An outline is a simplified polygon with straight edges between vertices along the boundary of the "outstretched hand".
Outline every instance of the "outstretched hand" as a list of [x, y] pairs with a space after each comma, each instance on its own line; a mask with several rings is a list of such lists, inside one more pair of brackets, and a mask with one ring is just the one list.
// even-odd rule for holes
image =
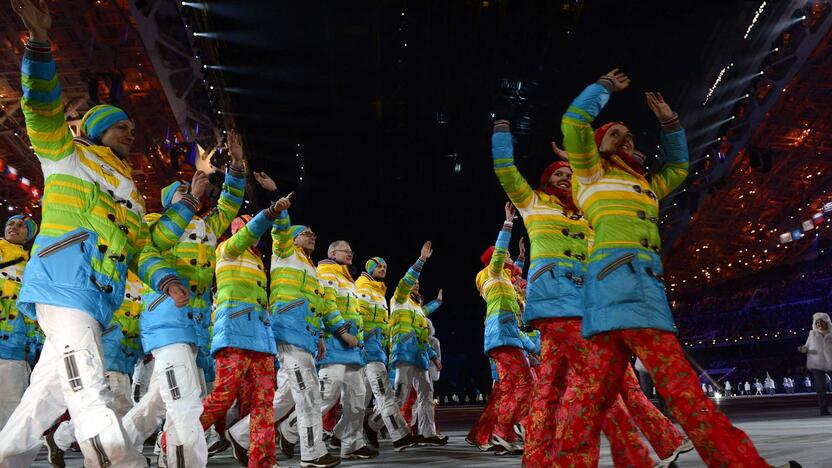
[[518, 245], [519, 249], [519, 251], [517, 259], [525, 259], [526, 249], [525, 242], [525, 238], [521, 237]]
[[601, 77], [603, 79], [607, 79], [612, 82], [613, 88], [613, 92], [620, 91], [629, 87], [630, 83], [630, 79], [627, 75], [622, 72], [617, 68], [616, 68]]
[[568, 161], [569, 157], [567, 152], [563, 149], [559, 147], [555, 141], [552, 141], [551, 144], [552, 149], [555, 155], [560, 158], [566, 161]]
[[515, 209], [511, 202], [507, 202], [505, 205], [504, 209], [505, 213], [505, 218], [506, 222], [512, 222], [515, 217]]
[[673, 119], [674, 113], [668, 104], [664, 100], [660, 92], [646, 92], [645, 94], [648, 106], [661, 123]]
[[237, 130], [230, 130], [228, 133], [228, 144], [232, 165], [238, 167], [244, 166], [244, 160], [241, 136]]
[[288, 195], [279, 199], [273, 203], [272, 208], [275, 212], [279, 212], [283, 211], [288, 210], [291, 205], [291, 197], [293, 196], [293, 192], [290, 192]]
[[443, 291], [444, 290], [440, 289], [437, 295], [436, 300], [441, 303], [442, 301], [443, 303]]
[[38, 0], [36, 5], [34, 0], [11, 0], [12, 9], [20, 16], [29, 32], [31, 39], [44, 42], [48, 40], [48, 32], [51, 28], [52, 22], [48, 7], [46, 0]]
[[433, 252], [432, 246], [432, 242], [430, 241], [426, 241], [423, 245], [421, 249], [420, 256], [419, 258], [424, 262], [430, 258]]
[[257, 183], [264, 189], [270, 192], [273, 192], [277, 190], [277, 186], [273, 179], [264, 172], [252, 172], [253, 175]]
[[209, 184], [209, 176], [204, 172], [198, 169], [194, 174], [191, 183], [190, 188], [190, 192], [195, 198], [200, 199], [205, 192]]

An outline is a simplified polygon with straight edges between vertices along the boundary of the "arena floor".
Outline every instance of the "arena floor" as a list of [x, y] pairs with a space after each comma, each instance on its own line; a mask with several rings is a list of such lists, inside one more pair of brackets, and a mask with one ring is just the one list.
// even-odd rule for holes
[[[817, 409], [810, 406], [813, 400], [812, 395], [796, 396], [748, 397], [724, 400], [721, 405], [738, 426], [748, 433], [764, 457], [776, 466], [791, 459], [797, 460], [806, 468], [832, 468], [832, 456], [829, 449], [832, 438], [832, 417], [819, 417]], [[409, 467], [414, 465], [444, 467], [502, 467], [521, 466], [519, 457], [496, 457], [489, 453], [482, 453], [464, 442], [465, 433], [481, 410], [476, 407], [442, 407], [439, 413], [439, 424], [451, 439], [446, 447], [424, 447], [409, 449], [401, 453], [394, 453], [388, 441], [382, 441], [382, 451], [379, 458], [368, 461], [345, 461], [342, 465], [356, 468], [377, 467]], [[231, 456], [229, 451], [208, 460], [210, 467], [235, 467], [239, 466]], [[677, 463], [679, 468], [691, 468], [705, 466], [694, 451], [682, 456]], [[612, 467], [608, 444], [603, 439], [600, 467]], [[82, 467], [82, 461], [79, 453], [69, 453], [67, 457], [67, 467]], [[290, 460], [279, 458], [280, 466], [288, 467], [299, 466], [298, 459]], [[49, 467], [42, 452], [33, 467]], [[151, 447], [146, 447], [146, 454], [155, 462]]]

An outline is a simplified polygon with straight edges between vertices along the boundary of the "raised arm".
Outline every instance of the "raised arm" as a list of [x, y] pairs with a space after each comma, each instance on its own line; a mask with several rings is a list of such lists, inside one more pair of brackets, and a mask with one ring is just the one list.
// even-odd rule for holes
[[673, 112], [660, 93], [647, 92], [646, 96], [649, 107], [655, 114], [661, 125], [660, 144], [663, 156], [664, 166], [650, 178], [651, 188], [659, 199], [666, 197], [684, 181], [689, 171], [689, 157], [685, 131], [682, 127], [678, 115]]
[[208, 177], [203, 171], [197, 171], [194, 175], [188, 193], [183, 194], [180, 200], [169, 205], [162, 214], [148, 214], [150, 240], [156, 248], [162, 251], [170, 250], [178, 242], [193, 218], [199, 207], [199, 200], [208, 182]]
[[495, 120], [492, 137], [492, 155], [494, 170], [498, 180], [511, 201], [519, 208], [523, 209], [532, 203], [534, 196], [533, 189], [520, 173], [514, 162], [512, 137], [509, 122], [505, 120]]
[[421, 250], [419, 259], [410, 267], [403, 278], [399, 282], [393, 296], [394, 301], [400, 304], [405, 302], [409, 296], [415, 283], [417, 282], [424, 264], [432, 254], [432, 245], [431, 241], [427, 241], [423, 245]]
[[561, 128], [564, 136], [564, 145], [574, 175], [581, 184], [592, 184], [603, 176], [603, 171], [600, 155], [594, 139], [594, 133], [591, 124], [606, 104], [612, 92], [624, 89], [629, 85], [629, 78], [618, 70], [614, 69], [596, 82], [588, 86], [572, 102], [562, 118]]
[[292, 194], [290, 193], [288, 196], [280, 199], [274, 203], [268, 208], [261, 211], [236, 233], [218, 248], [218, 255], [224, 258], [229, 259], [237, 258], [244, 252], [251, 247], [255, 245], [262, 236], [279, 216], [288, 209], [291, 203], [290, 199]]
[[128, 266], [143, 282], [161, 294], [166, 294], [170, 296], [178, 307], [184, 306], [190, 298], [190, 293], [182, 284], [174, 268], [165, 261], [161, 254], [149, 240], [150, 236], [147, 223], [143, 222], [140, 236], [137, 240], [137, 248], [130, 256]]
[[58, 161], [74, 153], [73, 136], [65, 120], [61, 89], [48, 38], [48, 32], [51, 27], [51, 20], [46, 1], [40, 1], [37, 6], [32, 0], [17, 0], [12, 2], [12, 7], [21, 18], [29, 31], [29, 39], [26, 45], [21, 70], [22, 99], [21, 106], [25, 119], [27, 132], [36, 155], [43, 160]]
[[215, 208], [205, 219], [206, 223], [218, 237], [227, 230], [231, 222], [238, 212], [245, 196], [244, 192], [246, 183], [245, 168], [240, 136], [237, 131], [232, 130], [228, 132], [229, 148], [231, 162], [227, 170], [219, 199]]
[[488, 266], [488, 274], [493, 277], [498, 277], [502, 275], [503, 270], [508, 248], [511, 237], [511, 233], [515, 211], [510, 202], [505, 204], [505, 219], [503, 226], [498, 235], [493, 254], [490, 262]]

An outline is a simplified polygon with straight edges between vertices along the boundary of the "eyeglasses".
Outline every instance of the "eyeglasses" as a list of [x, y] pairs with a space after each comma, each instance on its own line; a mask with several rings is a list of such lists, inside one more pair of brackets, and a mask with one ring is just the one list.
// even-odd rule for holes
[[312, 239], [316, 239], [316, 235], [313, 233], [309, 231], [305, 231], [297, 235], [302, 236], [307, 236], [311, 238]]
[[355, 253], [351, 250], [343, 249], [336, 249], [333, 251], [338, 252], [343, 252], [349, 255], [353, 255]]

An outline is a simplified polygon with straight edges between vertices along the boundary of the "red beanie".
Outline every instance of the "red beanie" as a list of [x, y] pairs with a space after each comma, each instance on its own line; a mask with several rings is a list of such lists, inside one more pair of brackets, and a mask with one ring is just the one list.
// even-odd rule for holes
[[596, 145], [600, 152], [601, 145], [603, 138], [608, 130], [615, 125], [621, 125], [627, 127], [623, 122], [617, 121], [612, 121], [607, 123], [596, 129], [594, 137]]
[[483, 253], [480, 258], [483, 265], [486, 266], [490, 264], [495, 248], [495, 246], [489, 246]]
[[565, 161], [556, 161], [547, 166], [542, 173], [539, 181], [541, 186], [545, 186], [548, 182], [549, 178], [559, 169], [565, 167], [569, 167], [569, 163]]

